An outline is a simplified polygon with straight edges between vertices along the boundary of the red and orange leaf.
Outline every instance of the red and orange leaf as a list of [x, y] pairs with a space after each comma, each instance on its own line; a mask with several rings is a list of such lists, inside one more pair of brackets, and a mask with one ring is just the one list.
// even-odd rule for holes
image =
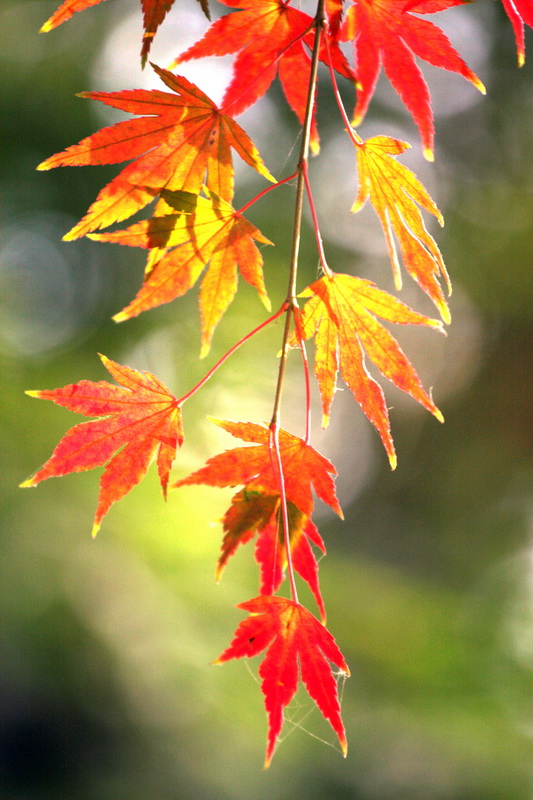
[[359, 188], [352, 212], [360, 211], [368, 198], [377, 213], [384, 231], [393, 271], [396, 288], [401, 289], [402, 281], [393, 233], [398, 240], [404, 263], [408, 272], [433, 301], [438, 309], [444, 322], [450, 323], [450, 313], [439, 280], [440, 275], [444, 278], [449, 294], [451, 290], [449, 278], [440, 252], [434, 240], [427, 231], [418, 206], [435, 216], [442, 226], [443, 220], [441, 213], [424, 187], [417, 178], [408, 168], [396, 161], [395, 157], [410, 147], [406, 142], [383, 136], [377, 136], [357, 144], [356, 149]]
[[[279, 478], [272, 465], [269, 428], [258, 424], [211, 420], [235, 437], [257, 445], [235, 448], [214, 456], [207, 461], [205, 466], [183, 479], [173, 484], [173, 488], [189, 485], [204, 484], [217, 487], [244, 485], [249, 490], [259, 490], [272, 495], [280, 495]], [[314, 507], [311, 486], [322, 501], [326, 503], [342, 518], [342, 512], [336, 496], [333, 476], [337, 474], [334, 465], [302, 439], [281, 429], [279, 433], [280, 452], [287, 500], [293, 503], [302, 514], [310, 516]]]
[[512, 24], [517, 46], [518, 62], [519, 66], [523, 66], [525, 62], [525, 46], [524, 23], [533, 28], [533, 0], [502, 0], [506, 12]]
[[[175, 0], [140, 0], [143, 12], [143, 25], [144, 29], [143, 42], [141, 53], [142, 65], [144, 65], [157, 29], [172, 6]], [[77, 12], [97, 4], [103, 0], [66, 0], [43, 25], [40, 32], [47, 32], [55, 28], [72, 17]], [[208, 4], [207, 0], [198, 0], [205, 15], [210, 19]]]
[[82, 423], [69, 430], [57, 446], [51, 457], [22, 487], [33, 487], [43, 480], [106, 465], [100, 483], [99, 499], [94, 521], [93, 536], [97, 533], [102, 520], [112, 505], [124, 496], [143, 478], [156, 451], [158, 472], [163, 493], [166, 498], [170, 469], [178, 447], [183, 441], [181, 410], [176, 399], [155, 375], [118, 364], [101, 355], [103, 364], [120, 386], [103, 381], [96, 382], [84, 381], [58, 389], [26, 392], [32, 396], [52, 401], [77, 413], [100, 419]]
[[382, 65], [390, 81], [411, 114], [419, 129], [426, 158], [433, 161], [434, 133], [433, 117], [429, 92], [426, 82], [415, 60], [417, 56], [433, 65], [462, 75], [481, 91], [485, 92], [483, 84], [456, 52], [443, 32], [431, 22], [415, 17], [413, 13], [426, 14], [463, 4], [462, 0], [355, 0], [354, 4], [349, 8], [343, 28], [343, 40], [354, 40], [356, 68], [358, 83], [358, 94], [353, 123], [356, 127], [362, 122], [375, 89]]
[[[262, 255], [253, 241], [271, 244], [253, 225], [219, 197], [206, 191], [207, 197], [163, 191], [165, 206], [172, 205], [180, 208], [181, 213], [165, 214], [138, 223], [123, 231], [100, 234], [89, 234], [89, 238], [132, 246], [155, 249], [156, 257], [151, 256], [145, 280], [135, 299], [114, 318], [117, 322], [131, 318], [144, 311], [182, 296], [195, 284], [205, 267], [210, 264], [202, 281], [199, 301], [202, 332], [201, 357], [205, 356], [209, 350], [214, 330], [236, 294], [239, 270], [246, 281], [255, 287], [264, 306], [270, 311], [270, 304], [264, 284]], [[182, 213], [189, 205], [188, 213]]]
[[[270, 595], [276, 593], [284, 578], [287, 565], [287, 559], [279, 495], [270, 495], [260, 490], [251, 490], [246, 487], [232, 498], [231, 506], [223, 517], [224, 538], [216, 571], [216, 577], [218, 582], [229, 559], [239, 546], [248, 542], [258, 533], [255, 551], [255, 558], [260, 567], [261, 577], [260, 593]], [[299, 511], [290, 501], [287, 505], [291, 554], [293, 566], [298, 573], [308, 584], [315, 598], [324, 624], [326, 619], [326, 613], [319, 586], [318, 565], [310, 543], [315, 544], [324, 555], [325, 545], [316, 527], [308, 516]]]
[[231, 148], [247, 163], [268, 179], [274, 182], [252, 141], [234, 120], [219, 111], [217, 107], [200, 89], [183, 77], [176, 76], [154, 65], [154, 69], [173, 94], [161, 91], [133, 90], [112, 93], [90, 92], [81, 95], [134, 114], [149, 114], [136, 119], [124, 121], [103, 129], [41, 163], [37, 169], [45, 170], [60, 166], [82, 166], [90, 164], [109, 164], [135, 159], [101, 191], [86, 215], [63, 239], [70, 240], [128, 218], [151, 202], [162, 190], [199, 192], [203, 183], [212, 191], [230, 202], [233, 195], [233, 170]]
[[310, 696], [314, 700], [325, 719], [328, 720], [337, 736], [344, 756], [347, 752], [346, 734], [341, 717], [336, 680], [329, 661], [347, 676], [351, 673], [332, 635], [306, 608], [287, 598], [263, 595], [238, 605], [239, 608], [249, 612], [250, 616], [239, 624], [232, 642], [214, 663], [221, 664], [235, 658], [254, 657], [267, 648], [266, 655], [259, 668], [268, 719], [268, 732], [265, 767], [269, 766], [283, 725], [285, 708], [295, 696], [300, 676]]
[[[383, 375], [429, 410], [441, 422], [443, 416], [424, 389], [416, 372], [397, 342], [383, 325], [375, 319], [376, 315], [392, 323], [425, 325], [442, 330], [440, 322], [417, 313], [391, 295], [378, 289], [372, 282], [348, 275], [331, 273], [310, 285], [300, 296], [310, 297], [299, 316], [300, 335], [305, 341], [315, 335], [315, 372], [322, 397], [323, 425], [327, 426], [339, 368], [343, 379], [366, 415], [379, 432], [393, 470], [396, 465], [396, 456], [390, 429], [388, 410], [381, 387], [370, 375], [365, 367], [364, 350]], [[290, 345], [296, 345], [299, 339], [294, 335]]]
[[[176, 59], [174, 65], [193, 59], [206, 56], [220, 56], [237, 53], [233, 76], [223, 99], [223, 110], [233, 116], [240, 114], [264, 95], [278, 72], [288, 103], [303, 123], [310, 76], [310, 57], [308, 51], [314, 47], [314, 21], [312, 17], [292, 7], [284, 0], [220, 0], [224, 5], [240, 9], [236, 12], [223, 16], [212, 24], [204, 36]], [[323, 33], [331, 38], [329, 47], [333, 69], [355, 84], [355, 76], [334, 37], [328, 32]], [[318, 135], [313, 121], [312, 143], [313, 150], [318, 151]], [[326, 48], [321, 46], [320, 59], [327, 62]]]

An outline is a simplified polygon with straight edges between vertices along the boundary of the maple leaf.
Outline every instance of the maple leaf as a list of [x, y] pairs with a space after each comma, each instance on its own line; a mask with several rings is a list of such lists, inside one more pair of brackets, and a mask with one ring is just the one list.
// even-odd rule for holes
[[[284, 0], [220, 0], [224, 5], [240, 9], [234, 13], [225, 15], [213, 23], [202, 38], [183, 53], [173, 62], [173, 66], [195, 58], [207, 56], [220, 56], [237, 53], [232, 79], [223, 97], [223, 108], [225, 112], [235, 116], [243, 112], [265, 94], [278, 73], [287, 101], [302, 124], [304, 119], [310, 76], [310, 58], [306, 48], [312, 50], [315, 36], [313, 18], [299, 10], [293, 8]], [[334, 37], [324, 32], [330, 38], [329, 49], [332, 67], [340, 74], [355, 83], [355, 76]], [[318, 151], [318, 136], [315, 123], [313, 120], [311, 139], [311, 145], [314, 151]], [[322, 42], [319, 56], [323, 62], [328, 62], [327, 50]], [[338, 17], [334, 17], [334, 25], [339, 23]]]
[[229, 647], [216, 659], [215, 664], [221, 664], [235, 658], [254, 657], [267, 648], [266, 655], [259, 668], [268, 719], [268, 732], [265, 767], [269, 767], [283, 724], [285, 707], [291, 702], [297, 690], [299, 674], [310, 696], [314, 700], [325, 719], [329, 721], [338, 738], [344, 757], [347, 752], [347, 741], [341, 717], [336, 681], [329, 662], [333, 664], [347, 676], [351, 675], [346, 662], [332, 635], [306, 608], [287, 598], [263, 595], [236, 606], [249, 612], [250, 616], [241, 622]]
[[[364, 359], [364, 349], [383, 375], [429, 410], [439, 421], [443, 421], [442, 414], [425, 391], [415, 370], [392, 335], [374, 316], [396, 323], [425, 325], [442, 330], [441, 323], [416, 312], [389, 294], [377, 288], [372, 282], [345, 274], [331, 273], [311, 284], [300, 296], [309, 297], [298, 319], [299, 333], [304, 341], [315, 335], [315, 373], [322, 397], [323, 427], [327, 427], [339, 366], [343, 379], [366, 415], [379, 432], [393, 470], [396, 465], [396, 456], [390, 429], [389, 415], [381, 386], [368, 374]], [[298, 338], [293, 334], [291, 346], [298, 344]]]
[[100, 419], [82, 423], [69, 430], [58, 444], [51, 457], [31, 478], [22, 483], [20, 487], [33, 487], [43, 480], [106, 465], [101, 479], [98, 503], [93, 526], [93, 537], [97, 532], [111, 505], [128, 493], [144, 476], [157, 449], [157, 467], [163, 493], [166, 498], [170, 469], [178, 447], [183, 441], [181, 410], [176, 399], [155, 375], [119, 364], [101, 355], [102, 363], [120, 386], [105, 381], [93, 382], [84, 380], [55, 390], [29, 391], [30, 396], [50, 400], [75, 412]]
[[233, 172], [231, 148], [235, 149], [241, 158], [266, 178], [274, 182], [252, 141], [240, 126], [229, 116], [219, 111], [216, 105], [197, 87], [186, 79], [152, 65], [159, 77], [173, 92], [134, 90], [108, 93], [87, 91], [79, 96], [98, 100], [113, 107], [135, 114], [149, 114], [136, 119], [123, 121], [101, 130], [42, 162], [36, 169], [45, 170], [60, 166], [81, 166], [91, 164], [109, 164], [134, 159], [119, 175], [103, 188], [83, 219], [64, 236], [64, 240], [71, 240], [129, 217], [152, 201], [163, 189], [198, 193], [205, 181], [210, 190], [229, 201], [233, 195]]
[[390, 81], [411, 114], [420, 132], [425, 158], [433, 161], [434, 129], [429, 90], [415, 59], [415, 55], [435, 66], [458, 73], [471, 82], [476, 88], [485, 93], [484, 85], [457, 53], [443, 32], [431, 22], [413, 16], [412, 12], [422, 14], [433, 13], [457, 5], [463, 5], [463, 0], [356, 0], [349, 9], [342, 30], [342, 39], [354, 41], [355, 55], [358, 84], [358, 94], [353, 123], [356, 127], [362, 122], [373, 95], [382, 64]]
[[386, 136], [377, 136], [356, 144], [356, 152], [359, 188], [352, 212], [360, 211], [368, 198], [377, 213], [384, 231], [393, 272], [396, 288], [401, 290], [402, 282], [393, 233], [397, 236], [405, 266], [412, 277], [432, 299], [446, 324], [450, 322], [450, 313], [438, 279], [440, 275], [444, 276], [449, 294], [451, 290], [449, 278], [440, 252], [434, 240], [427, 231], [418, 205], [435, 216], [442, 226], [443, 220], [441, 213], [424, 187], [417, 178], [407, 167], [396, 161], [395, 156], [402, 153], [411, 146], [407, 143]]
[[[144, 65], [157, 29], [174, 3], [174, 0], [140, 0], [143, 12], [143, 23], [144, 31], [141, 55], [142, 65]], [[39, 32], [48, 32], [69, 19], [76, 13], [101, 2], [103, 0], [66, 0], [42, 26]], [[209, 8], [207, 0], [197, 0], [206, 16], [210, 20]]]
[[100, 234], [88, 234], [92, 239], [154, 249], [163, 255], [150, 258], [148, 271], [144, 282], [135, 299], [113, 318], [118, 322], [131, 318], [144, 311], [182, 296], [193, 286], [208, 263], [209, 267], [202, 282], [199, 300], [202, 331], [201, 357], [205, 356], [209, 350], [214, 330], [236, 293], [238, 268], [246, 281], [255, 287], [264, 306], [270, 311], [270, 302], [266, 293], [262, 269], [263, 259], [253, 240], [266, 244], [272, 244], [261, 232], [220, 197], [206, 191], [207, 197], [162, 191], [165, 202], [180, 209], [182, 213], [164, 214], [136, 224], [126, 230]]
[[[234, 422], [212, 419], [214, 423], [235, 437], [257, 445], [231, 449], [210, 458], [204, 467], [173, 484], [173, 488], [189, 485], [204, 484], [217, 487], [245, 485], [248, 491], [260, 490], [268, 494], [280, 495], [279, 476], [272, 466], [269, 428], [258, 424]], [[286, 497], [302, 514], [310, 516], [314, 507], [311, 486], [313, 486], [319, 498], [328, 505], [342, 518], [342, 512], [336, 496], [332, 475], [337, 475], [334, 465], [301, 438], [280, 429], [279, 442]]]
[[524, 65], [525, 61], [525, 49], [524, 22], [529, 26], [533, 28], [533, 4], [532, 0], [502, 0], [506, 12], [512, 24], [517, 47], [518, 63], [520, 67]]
[[[271, 495], [259, 490], [252, 490], [246, 487], [232, 497], [231, 505], [223, 517], [224, 537], [215, 575], [218, 582], [229, 559], [239, 546], [251, 541], [256, 533], [258, 534], [255, 550], [255, 558], [260, 567], [261, 577], [260, 594], [272, 595], [277, 591], [282, 582], [287, 565], [287, 558], [279, 495]], [[326, 613], [319, 586], [318, 567], [310, 542], [314, 543], [324, 555], [325, 545], [314, 523], [292, 503], [288, 501], [287, 505], [291, 558], [294, 569], [308, 584], [314, 596], [320, 611], [322, 622], [326, 622]]]

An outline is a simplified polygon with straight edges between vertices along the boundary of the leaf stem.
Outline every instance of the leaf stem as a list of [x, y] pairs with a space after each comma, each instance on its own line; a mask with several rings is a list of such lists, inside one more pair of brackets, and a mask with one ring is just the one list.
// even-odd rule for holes
[[347, 132], [356, 147], [361, 148], [362, 140], [354, 130], [343, 103], [336, 79], [332, 63], [327, 37], [325, 37], [325, 47], [327, 55], [327, 64], [329, 71], [333, 90], [337, 105], [345, 126]]
[[257, 333], [284, 314], [288, 308], [287, 302], [284, 302], [276, 313], [270, 316], [259, 325], [243, 337], [226, 352], [204, 376], [189, 392], [177, 400], [177, 406], [182, 407], [183, 403], [196, 393], [213, 375], [225, 362], [239, 348]]
[[266, 194], [279, 186], [288, 182], [293, 179], [298, 175], [298, 171], [295, 171], [293, 174], [268, 186], [257, 195], [240, 209], [236, 212], [239, 214], [244, 214], [246, 210], [254, 204]]
[[315, 206], [310, 183], [308, 173], [308, 165], [307, 161], [302, 164], [307, 195], [311, 212], [316, 241], [321, 265], [324, 272], [327, 276], [332, 276], [332, 272], [327, 263], [321, 235]]
[[285, 485], [279, 440], [279, 420], [282, 394], [287, 362], [289, 337], [292, 319], [295, 315], [297, 307], [296, 292], [296, 284], [299, 254], [304, 193], [306, 184], [305, 178], [310, 146], [312, 122], [316, 91], [318, 64], [324, 19], [324, 0], [318, 0], [316, 15], [314, 21], [315, 37], [312, 55], [308, 92], [299, 161], [296, 191], [292, 247], [287, 295], [285, 303], [287, 310], [273, 411], [270, 426], [269, 446], [272, 460], [275, 464], [278, 475], [287, 566], [292, 598], [294, 602], [298, 601], [290, 544], [290, 535]]

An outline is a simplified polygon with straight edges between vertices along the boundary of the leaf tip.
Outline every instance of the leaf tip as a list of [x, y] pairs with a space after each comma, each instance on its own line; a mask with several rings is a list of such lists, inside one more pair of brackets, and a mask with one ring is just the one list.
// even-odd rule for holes
[[91, 535], [93, 539], [95, 538], [99, 530], [101, 525], [100, 521], [95, 521], [92, 528]]
[[431, 147], [425, 147], [423, 151], [424, 158], [429, 162], [434, 162], [434, 153]]
[[473, 85], [479, 90], [481, 94], [486, 95], [486, 89], [484, 85], [480, 79], [475, 76], [475, 79], [472, 80]]
[[31, 397], [41, 398], [42, 392], [43, 391], [37, 390], [27, 390], [26, 389], [25, 394]]
[[20, 483], [18, 488], [31, 488], [35, 487], [37, 484], [37, 482], [33, 480], [35, 479], [34, 478], [30, 478]]
[[117, 323], [123, 322], [124, 321], [128, 319], [128, 316], [123, 312], [125, 311], [122, 311], [112, 316], [112, 320]]

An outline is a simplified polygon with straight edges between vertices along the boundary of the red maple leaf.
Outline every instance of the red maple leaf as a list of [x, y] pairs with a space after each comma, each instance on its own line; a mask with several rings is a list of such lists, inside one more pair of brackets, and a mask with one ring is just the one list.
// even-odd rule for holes
[[[309, 298], [298, 319], [301, 339], [307, 340], [315, 335], [315, 373], [322, 397], [323, 425], [327, 426], [339, 368], [343, 378], [366, 415], [379, 432], [393, 470], [396, 465], [396, 456], [391, 433], [387, 406], [381, 386], [369, 375], [364, 362], [364, 350], [383, 375], [429, 410], [439, 421], [443, 421], [442, 414], [425, 391], [416, 372], [396, 341], [389, 332], [375, 317], [395, 323], [425, 325], [442, 330], [440, 322], [414, 311], [391, 295], [378, 289], [372, 282], [348, 275], [331, 273], [310, 285], [299, 295]], [[296, 346], [300, 338], [294, 334], [290, 345]]]
[[[207, 461], [205, 466], [183, 479], [173, 484], [173, 488], [189, 485], [204, 484], [217, 487], [244, 485], [250, 490], [259, 490], [272, 495], [280, 495], [279, 477], [272, 464], [269, 428], [253, 423], [232, 422], [212, 419], [212, 421], [237, 438], [257, 444], [253, 446], [235, 448], [214, 456]], [[342, 512], [336, 496], [332, 475], [337, 475], [334, 465], [301, 438], [280, 429], [279, 434], [280, 451], [286, 497], [291, 502], [305, 515], [310, 516], [314, 507], [311, 487], [313, 486], [319, 498], [326, 503], [342, 518]]]
[[[218, 582], [229, 559], [240, 546], [252, 540], [256, 532], [258, 536], [255, 549], [255, 557], [261, 572], [260, 594], [272, 595], [277, 591], [283, 579], [287, 565], [287, 556], [280, 504], [280, 495], [271, 495], [259, 490], [246, 487], [232, 498], [231, 504], [223, 518], [224, 537], [215, 575]], [[294, 569], [308, 584], [314, 596], [320, 611], [322, 622], [326, 622], [326, 613], [319, 586], [318, 565], [310, 543], [315, 544], [324, 555], [325, 545], [314, 523], [292, 503], [288, 501], [287, 505], [291, 558]]]
[[254, 657], [268, 647], [267, 653], [259, 668], [269, 727], [265, 763], [265, 767], [269, 767], [284, 720], [284, 710], [296, 693], [299, 674], [309, 694], [337, 735], [343, 754], [347, 754], [347, 741], [341, 717], [336, 681], [329, 662], [333, 664], [348, 677], [350, 672], [342, 654], [330, 632], [304, 607], [289, 599], [263, 595], [238, 605], [240, 609], [250, 612], [250, 616], [239, 624], [232, 643], [213, 663], [221, 664], [235, 658]]
[[456, 52], [443, 32], [431, 22], [413, 16], [412, 12], [422, 14], [433, 13], [457, 5], [463, 4], [463, 0], [356, 0], [348, 10], [342, 33], [342, 39], [354, 41], [358, 90], [357, 104], [354, 113], [353, 125], [357, 126], [362, 122], [373, 94], [382, 65], [393, 86], [412, 115], [419, 129], [426, 158], [433, 161], [434, 130], [433, 118], [428, 87], [420, 70], [415, 61], [415, 55], [435, 66], [459, 73], [484, 93], [483, 84]]
[[525, 49], [524, 22], [529, 26], [533, 28], [533, 0], [502, 0], [506, 12], [512, 24], [515, 36], [517, 48], [519, 66], [523, 66], [525, 62]]
[[[287, 101], [302, 123], [304, 118], [310, 75], [310, 57], [307, 50], [312, 50], [315, 36], [313, 18], [297, 9], [290, 7], [288, 0], [220, 0], [224, 5], [240, 9], [235, 13], [226, 15], [215, 21], [201, 39], [178, 57], [173, 65], [204, 56], [220, 56], [237, 53], [233, 77], [223, 98], [223, 110], [233, 116], [240, 114], [265, 94], [278, 73]], [[330, 38], [329, 49], [332, 66], [340, 74], [355, 83], [355, 75], [333, 36], [326, 31], [322, 34]], [[318, 150], [318, 135], [313, 122], [312, 143], [313, 150]], [[327, 63], [328, 58], [325, 46], [321, 44], [320, 59]], [[329, 9], [333, 11], [333, 27], [339, 23], [338, 15], [330, 2]]]
[[104, 381], [97, 382], [83, 381], [54, 390], [34, 391], [26, 392], [31, 396], [49, 400], [86, 416], [104, 418], [80, 424], [69, 430], [58, 444], [51, 457], [22, 487], [31, 487], [48, 478], [91, 469], [106, 464], [100, 483], [100, 491], [93, 529], [94, 537], [111, 505], [121, 499], [143, 478], [156, 451], [158, 472], [163, 493], [166, 498], [170, 469], [178, 447], [183, 441], [181, 411], [176, 399], [155, 375], [115, 363], [104, 356], [100, 356], [104, 365], [120, 386]]
[[128, 218], [148, 204], [163, 190], [198, 193], [204, 183], [213, 192], [230, 202], [233, 196], [233, 170], [231, 148], [235, 149], [242, 159], [269, 180], [276, 182], [266, 168], [255, 146], [243, 129], [230, 117], [220, 112], [216, 105], [197, 87], [186, 79], [153, 65], [154, 69], [173, 94], [161, 91], [131, 90], [110, 93], [98, 92], [83, 93], [79, 96], [95, 99], [113, 107], [135, 114], [149, 114], [136, 119], [123, 121], [103, 129], [41, 163], [37, 169], [45, 170], [60, 166], [77, 166], [118, 163], [130, 159], [136, 160], [123, 169], [119, 175], [103, 188], [85, 216], [63, 239], [70, 240]]

